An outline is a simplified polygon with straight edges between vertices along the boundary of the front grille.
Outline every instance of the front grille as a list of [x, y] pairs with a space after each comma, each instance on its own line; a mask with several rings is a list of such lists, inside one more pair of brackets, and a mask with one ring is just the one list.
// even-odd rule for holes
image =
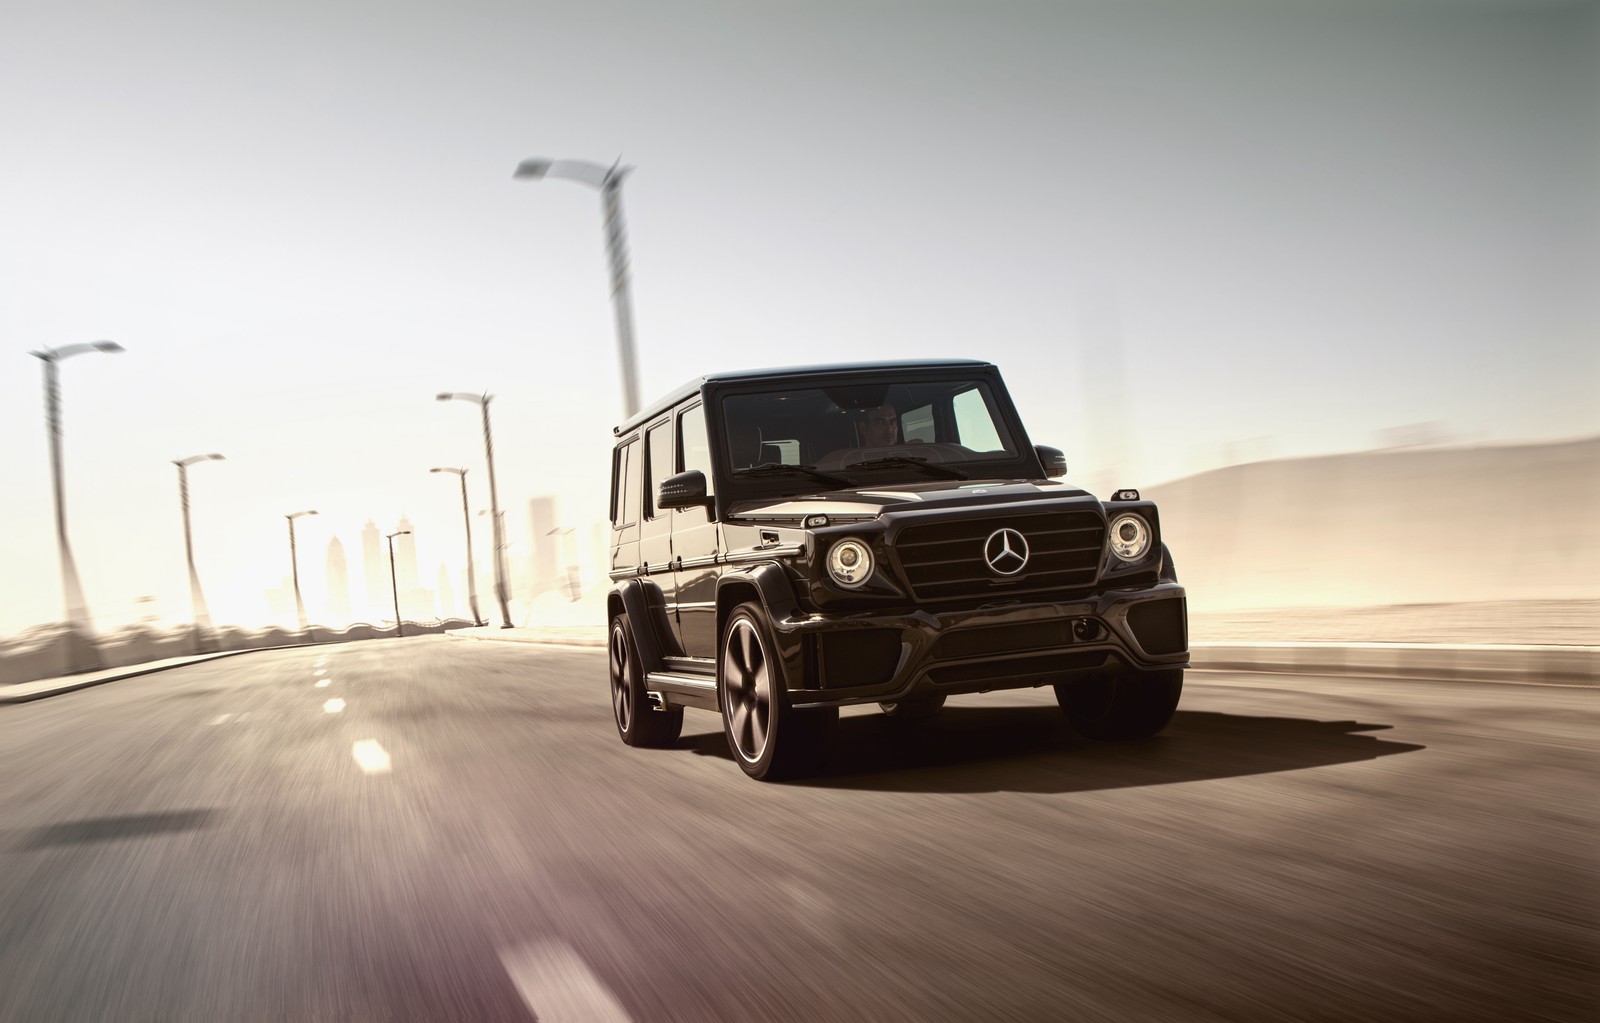
[[[915, 597], [921, 602], [975, 597], [1006, 596], [1079, 590], [1094, 586], [1104, 545], [1105, 519], [1093, 510], [1065, 510], [1049, 512], [1032, 512], [907, 526], [901, 530], [893, 546]], [[992, 572], [984, 558], [984, 544], [989, 536], [1001, 528], [1015, 529], [1025, 537], [1030, 551], [1028, 563], [1022, 571], [1009, 577]]]

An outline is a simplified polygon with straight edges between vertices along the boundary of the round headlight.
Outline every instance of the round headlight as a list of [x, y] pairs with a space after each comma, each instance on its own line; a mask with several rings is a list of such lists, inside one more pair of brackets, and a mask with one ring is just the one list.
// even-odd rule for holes
[[1121, 560], [1132, 562], [1140, 559], [1149, 550], [1151, 542], [1151, 531], [1149, 525], [1141, 516], [1131, 513], [1123, 513], [1115, 518], [1110, 525], [1109, 542], [1112, 553]]
[[828, 553], [827, 566], [832, 579], [841, 586], [849, 588], [859, 587], [867, 581], [873, 571], [873, 560], [870, 550], [861, 540], [850, 538], [835, 543]]

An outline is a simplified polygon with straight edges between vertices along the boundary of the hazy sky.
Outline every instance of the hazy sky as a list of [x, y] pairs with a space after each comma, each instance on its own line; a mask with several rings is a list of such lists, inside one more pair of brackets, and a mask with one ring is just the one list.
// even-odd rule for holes
[[189, 610], [172, 458], [218, 450], [229, 460], [193, 469], [197, 560], [217, 620], [255, 622], [288, 568], [283, 513], [318, 507], [299, 532], [309, 590], [319, 585], [328, 536], [344, 540], [360, 591], [360, 524], [413, 519], [424, 581], [461, 559], [459, 491], [430, 465], [468, 465], [475, 506], [488, 505], [475, 408], [433, 401], [436, 390], [493, 391], [500, 488], [514, 540], [526, 544], [526, 498], [556, 492], [566, 522], [603, 516], [607, 453], [620, 395], [596, 193], [567, 182], [512, 182], [516, 162], [537, 155], [632, 163], [627, 199], [645, 397], [709, 370], [835, 360], [947, 356], [992, 358], [1007, 376], [1035, 441], [1061, 446], [1085, 479], [1141, 486], [1219, 464], [1234, 441], [1277, 456], [1369, 447], [1380, 430], [1427, 421], [1466, 441], [1570, 437], [1600, 430], [1600, 18], [1595, 4], [1426, 0], [1232, 2], [852, 3], [78, 3], [9, 4], [0, 18], [0, 339], [0, 633], [61, 614], [37, 348], [111, 337], [129, 349], [63, 363], [70, 530], [91, 609], [102, 626], [134, 618], [141, 594], [178, 619]]

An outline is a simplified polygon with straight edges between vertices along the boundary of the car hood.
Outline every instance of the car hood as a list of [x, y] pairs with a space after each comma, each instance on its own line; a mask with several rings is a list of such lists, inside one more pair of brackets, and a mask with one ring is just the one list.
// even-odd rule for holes
[[1053, 481], [979, 481], [938, 480], [877, 487], [864, 487], [827, 492], [802, 498], [784, 498], [771, 501], [742, 502], [730, 510], [732, 517], [754, 519], [788, 518], [816, 514], [844, 517], [851, 516], [874, 517], [888, 510], [928, 506], [953, 507], [993, 503], [1012, 503], [1033, 500], [1096, 499], [1086, 491], [1068, 483]]

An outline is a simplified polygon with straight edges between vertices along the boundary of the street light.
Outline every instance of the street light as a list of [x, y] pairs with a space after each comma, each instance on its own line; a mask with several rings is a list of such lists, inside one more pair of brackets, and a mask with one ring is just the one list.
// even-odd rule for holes
[[391, 571], [391, 583], [397, 632], [397, 638], [403, 638], [403, 624], [400, 615], [395, 568], [394, 543], [394, 538], [403, 535], [411, 535], [411, 530], [401, 530], [386, 535]]
[[60, 409], [59, 362], [74, 355], [92, 351], [115, 353], [125, 351], [118, 343], [103, 340], [69, 345], [56, 349], [47, 348], [30, 353], [43, 361], [47, 428], [50, 450], [56, 525], [67, 627], [65, 647], [67, 674], [100, 669], [104, 665], [93, 634], [93, 628], [67, 536], [61, 447], [62, 433]]
[[504, 537], [502, 520], [498, 504], [489, 407], [492, 395], [486, 394], [480, 395], [461, 392], [443, 392], [436, 395], [438, 401], [460, 400], [477, 403], [480, 407], [490, 488], [495, 553], [493, 562], [496, 594], [502, 616], [502, 628], [513, 628], [509, 612], [507, 576], [503, 558]]
[[466, 536], [467, 578], [470, 609], [475, 625], [480, 627], [486, 624], [482, 619], [479, 610], [475, 579], [475, 569], [472, 548], [471, 520], [465, 482], [466, 468], [437, 467], [430, 469], [430, 473], [447, 473], [459, 476]]
[[224, 456], [216, 453], [192, 456], [174, 461], [178, 474], [187, 565], [190, 585], [192, 611], [194, 622], [194, 647], [196, 653], [207, 652], [211, 647], [211, 622], [195, 566], [190, 519], [190, 504], [187, 473], [188, 466], [199, 462], [224, 460]]
[[576, 181], [600, 190], [611, 275], [612, 293], [624, 390], [624, 419], [631, 418], [638, 410], [640, 405], [630, 292], [630, 278], [621, 190], [623, 181], [633, 168], [616, 163], [609, 167], [587, 161], [535, 159], [522, 160], [514, 172], [514, 179], [539, 180], [549, 177]]
[[295, 520], [299, 517], [319, 514], [316, 510], [305, 510], [286, 515], [291, 555], [293, 585], [299, 628], [303, 635], [308, 632], [309, 625], [301, 594], [298, 576], [298, 568], [295, 529]]

